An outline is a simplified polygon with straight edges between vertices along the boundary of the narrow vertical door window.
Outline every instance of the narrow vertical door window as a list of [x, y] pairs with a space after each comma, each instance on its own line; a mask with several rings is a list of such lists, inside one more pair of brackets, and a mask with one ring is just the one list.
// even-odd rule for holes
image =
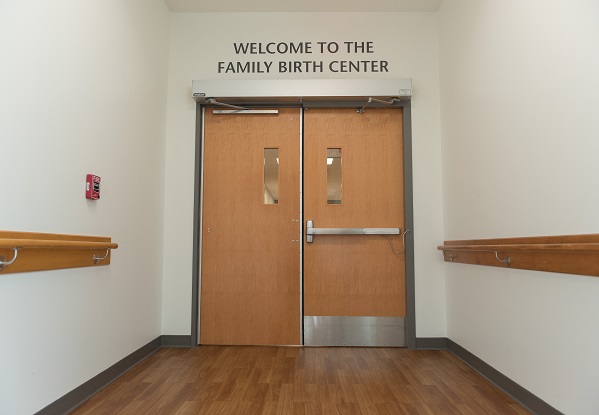
[[264, 148], [264, 204], [278, 204], [279, 198], [279, 153], [277, 148]]
[[327, 157], [326, 161], [327, 169], [327, 204], [341, 204], [342, 200], [342, 148], [327, 148]]

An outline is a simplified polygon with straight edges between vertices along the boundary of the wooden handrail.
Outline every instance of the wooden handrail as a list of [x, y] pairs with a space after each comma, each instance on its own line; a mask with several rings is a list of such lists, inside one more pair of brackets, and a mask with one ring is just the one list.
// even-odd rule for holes
[[542, 252], [550, 251], [555, 252], [599, 252], [599, 243], [574, 243], [552, 244], [536, 244], [529, 243], [525, 244], [511, 244], [477, 245], [444, 245], [436, 247], [438, 250], [447, 251], [465, 251], [498, 252], [517, 251]]
[[111, 251], [118, 248], [118, 244], [112, 242], [110, 237], [41, 233], [6, 231], [0, 231], [0, 274], [48, 270], [105, 265], [110, 265]]
[[445, 241], [443, 245], [436, 247], [443, 252], [445, 262], [459, 263], [544, 271], [583, 275], [599, 276], [599, 234], [529, 237], [492, 239]]
[[0, 249], [11, 249], [15, 248], [24, 249], [32, 248], [45, 249], [58, 249], [62, 248], [79, 249], [118, 249], [118, 244], [110, 242], [73, 241], [69, 240], [54, 240], [32, 239], [8, 239], [0, 239]]

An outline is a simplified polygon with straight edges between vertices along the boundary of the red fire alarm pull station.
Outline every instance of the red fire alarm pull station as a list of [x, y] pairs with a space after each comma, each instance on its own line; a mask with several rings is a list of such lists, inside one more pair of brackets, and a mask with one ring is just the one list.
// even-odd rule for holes
[[95, 200], [100, 199], [100, 185], [101, 177], [91, 174], [87, 174], [86, 179], [86, 198]]

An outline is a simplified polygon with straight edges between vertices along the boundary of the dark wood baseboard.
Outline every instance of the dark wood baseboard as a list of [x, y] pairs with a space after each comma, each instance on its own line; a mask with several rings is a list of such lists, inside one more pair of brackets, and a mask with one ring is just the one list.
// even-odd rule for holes
[[447, 349], [469, 366], [479, 373], [493, 384], [534, 414], [553, 415], [564, 415], [559, 411], [497, 370], [461, 346], [447, 338]]

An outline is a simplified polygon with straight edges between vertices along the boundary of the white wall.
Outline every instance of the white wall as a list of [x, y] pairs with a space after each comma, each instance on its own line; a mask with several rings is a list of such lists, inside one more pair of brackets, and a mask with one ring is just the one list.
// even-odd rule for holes
[[[540, 1], [445, 0], [440, 10], [440, 54], [445, 240], [588, 233], [599, 232], [599, 194], [597, 190], [599, 142], [596, 121], [599, 110], [599, 47], [599, 3], [591, 0]], [[599, 278], [452, 264], [446, 264], [448, 337], [464, 347], [559, 410], [569, 414], [595, 414], [599, 412], [599, 356], [596, 352], [599, 347]]]
[[[445, 336], [445, 296], [441, 257], [433, 248], [442, 240], [442, 215], [437, 22], [435, 14], [417, 13], [214, 13], [199, 14], [171, 13], [171, 20], [166, 169], [165, 243], [163, 301], [163, 334], [190, 334], [191, 314], [191, 283], [193, 203], [195, 104], [191, 97], [191, 80], [198, 79], [332, 78], [335, 73], [227, 75], [217, 73], [217, 61], [244, 60], [233, 53], [233, 42], [302, 41], [318, 42], [323, 41], [373, 41], [376, 59], [389, 61], [389, 72], [378, 74], [343, 74], [338, 77], [372, 78], [377, 77], [413, 78], [413, 130], [415, 237], [417, 336]], [[331, 56], [303, 55], [302, 59], [335, 59]], [[288, 56], [266, 58], [275, 61], [295, 58]], [[265, 59], [257, 55], [253, 60]]]
[[[113, 254], [111, 266], [30, 273], [0, 275], [0, 414], [30, 414], [39, 410], [161, 334], [161, 290], [163, 223], [164, 149], [168, 48], [168, 11], [161, 0], [69, 0], [41, 1], [1, 0], [0, 5], [0, 178], [0, 229], [111, 236], [120, 246]], [[102, 199], [93, 203], [84, 199], [84, 182], [87, 172], [102, 176]]]

